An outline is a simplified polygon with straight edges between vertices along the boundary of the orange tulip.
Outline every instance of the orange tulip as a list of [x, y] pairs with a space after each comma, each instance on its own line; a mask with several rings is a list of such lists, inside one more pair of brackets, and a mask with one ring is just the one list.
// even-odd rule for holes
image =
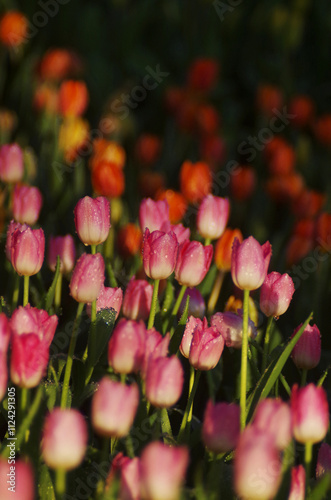
[[161, 147], [161, 141], [159, 137], [153, 134], [142, 134], [138, 139], [135, 146], [135, 155], [138, 161], [142, 164], [147, 167], [153, 165], [158, 159], [160, 155]]
[[21, 12], [15, 11], [8, 11], [3, 16], [0, 21], [0, 40], [2, 44], [8, 47], [17, 47], [27, 40], [27, 34], [28, 22], [25, 16]]
[[93, 154], [90, 160], [90, 166], [92, 169], [101, 161], [105, 161], [114, 164], [121, 169], [124, 167], [126, 159], [126, 154], [124, 149], [121, 145], [114, 141], [109, 141], [103, 138], [99, 139], [95, 139], [93, 143]]
[[67, 80], [62, 83], [60, 87], [59, 94], [59, 103], [60, 113], [64, 116], [81, 116], [84, 112], [87, 106], [89, 97], [87, 88], [85, 83], [81, 81]]
[[211, 192], [212, 180], [211, 169], [206, 163], [202, 162], [193, 163], [187, 160], [182, 165], [180, 171], [180, 188], [183, 195], [189, 203], [196, 203], [202, 200], [202, 198]]
[[263, 84], [258, 87], [256, 97], [256, 104], [258, 111], [262, 113], [267, 116], [273, 116], [273, 109], [281, 110], [283, 103], [283, 96], [281, 90], [276, 86], [268, 84]]
[[118, 245], [119, 252], [124, 258], [128, 258], [135, 255], [139, 252], [141, 246], [142, 240], [142, 233], [139, 227], [132, 223], [128, 223], [119, 230], [118, 235], [117, 245]]
[[171, 224], [176, 224], [181, 221], [186, 211], [187, 207], [187, 203], [183, 195], [179, 192], [169, 189], [165, 190], [162, 190], [157, 193], [156, 200], [167, 200], [169, 207], [169, 218]]
[[217, 268], [222, 271], [231, 271], [231, 265], [232, 245], [235, 238], [238, 238], [240, 244], [243, 240], [243, 236], [240, 229], [234, 229], [226, 228], [224, 232], [221, 236], [217, 241], [215, 247], [214, 258]]
[[256, 174], [254, 168], [249, 166], [244, 166], [237, 170], [235, 175], [232, 175], [230, 179], [230, 190], [233, 198], [237, 200], [242, 201], [249, 199], [252, 195], [255, 189], [256, 185]]
[[303, 95], [297, 95], [292, 98], [289, 104], [289, 114], [296, 115], [291, 120], [292, 125], [298, 128], [306, 127], [311, 123], [314, 115], [315, 109], [314, 103], [310, 97]]
[[191, 65], [188, 71], [188, 86], [193, 89], [198, 91], [207, 92], [213, 87], [214, 87], [217, 81], [219, 70], [219, 65], [217, 61], [213, 59], [201, 58], [194, 61]]
[[120, 196], [123, 194], [125, 186], [125, 181], [123, 171], [114, 163], [102, 160], [93, 167], [91, 180], [93, 188], [96, 193], [103, 196], [110, 198], [115, 198]]

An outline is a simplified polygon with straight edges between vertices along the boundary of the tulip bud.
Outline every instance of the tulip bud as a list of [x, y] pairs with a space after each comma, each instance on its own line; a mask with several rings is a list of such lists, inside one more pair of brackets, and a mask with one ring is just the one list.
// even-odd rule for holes
[[225, 453], [235, 448], [240, 434], [240, 409], [238, 405], [225, 403], [217, 403], [215, 404], [209, 399], [204, 415], [202, 429], [202, 439], [206, 447], [211, 451], [215, 453]]
[[141, 229], [144, 233], [146, 228], [148, 228], [150, 232], [157, 231], [161, 230], [163, 223], [170, 223], [169, 216], [169, 206], [166, 200], [153, 201], [150, 197], [142, 200], [139, 210], [139, 221]]
[[160, 333], [155, 330], [155, 328], [152, 328], [146, 331], [146, 341], [145, 348], [144, 357], [141, 369], [141, 375], [143, 379], [146, 378], [147, 371], [149, 363], [152, 359], [163, 357], [167, 357], [170, 339], [169, 332], [163, 337]]
[[120, 228], [118, 232], [117, 243], [120, 255], [124, 257], [124, 258], [128, 258], [133, 256], [137, 254], [141, 246], [142, 240], [142, 234], [140, 228], [133, 224], [129, 223], [124, 226]]
[[84, 303], [92, 302], [97, 299], [104, 281], [104, 273], [105, 267], [102, 255], [98, 253], [96, 254], [84, 254], [79, 258], [73, 271], [70, 283], [70, 291], [71, 295], [77, 302]]
[[18, 144], [4, 144], [0, 149], [0, 178], [3, 182], [10, 183], [15, 183], [21, 181], [23, 177], [24, 173], [23, 153], [22, 150]]
[[189, 355], [189, 362], [196, 370], [212, 370], [218, 363], [224, 348], [224, 340], [222, 336], [218, 331], [217, 328], [212, 326], [208, 329], [208, 324], [206, 318], [204, 318], [203, 323], [196, 326], [193, 332]]
[[200, 234], [203, 238], [207, 238], [211, 240], [219, 238], [223, 233], [227, 223], [229, 215], [229, 203], [228, 199], [218, 197], [208, 194], [202, 201], [199, 208], [197, 218], [197, 228]]
[[235, 238], [237, 238], [241, 244], [243, 240], [242, 232], [238, 229], [233, 229], [227, 228], [224, 232], [220, 237], [216, 243], [214, 257], [215, 263], [218, 269], [225, 272], [231, 270], [231, 266], [232, 246]]
[[125, 374], [139, 371], [142, 364], [145, 350], [146, 334], [145, 324], [141, 321], [139, 322], [123, 319], [119, 321], [112, 334], [108, 347], [108, 360], [115, 372]]
[[63, 116], [81, 116], [84, 112], [87, 106], [88, 102], [88, 91], [85, 83], [82, 81], [67, 80], [62, 83], [59, 90], [59, 103], [60, 111]]
[[180, 496], [180, 490], [185, 478], [185, 475], [189, 460], [189, 453], [187, 447], [177, 447], [169, 446], [160, 442], [152, 442], [145, 447], [141, 456], [141, 498], [144, 500], [178, 500]]
[[253, 425], [245, 429], [240, 436], [235, 455], [234, 468], [234, 486], [235, 492], [242, 500], [262, 500], [274, 498], [278, 490], [281, 480], [281, 463], [279, 453], [274, 443], [273, 436], [266, 432], [255, 428]]
[[114, 458], [112, 462], [110, 472], [106, 481], [106, 486], [105, 491], [108, 491], [112, 484], [118, 472], [120, 473], [120, 485], [119, 498], [122, 500], [140, 500], [140, 459], [136, 457], [132, 459], [124, 456], [122, 452], [119, 452]]
[[80, 412], [74, 409], [65, 409], [55, 408], [46, 418], [43, 426], [42, 455], [47, 466], [53, 469], [63, 469], [68, 471], [77, 467], [83, 460], [85, 454], [87, 442], [87, 426], [83, 416]]
[[137, 280], [133, 277], [128, 284], [124, 295], [123, 304], [123, 314], [127, 319], [137, 320], [141, 319], [144, 321], [148, 319], [151, 306], [153, 290], [153, 286], [149, 284], [146, 280]]
[[212, 183], [212, 176], [210, 167], [204, 162], [191, 163], [190, 161], [185, 161], [180, 168], [180, 190], [189, 203], [196, 203], [200, 201], [211, 191]]
[[15, 460], [14, 465], [11, 465], [11, 459], [0, 457], [0, 496], [1, 500], [12, 500], [13, 498], [16, 500], [33, 500], [36, 498], [35, 493], [35, 485], [33, 468], [29, 462], [25, 462], [20, 458]]
[[143, 249], [142, 248], [143, 256], [143, 263], [145, 272], [147, 276], [153, 279], [166, 279], [171, 275], [175, 268], [178, 250], [178, 244], [176, 236], [173, 232], [166, 233], [159, 231], [150, 232], [148, 228], [144, 232]]
[[196, 241], [186, 241], [180, 245], [175, 270], [175, 279], [182, 285], [192, 287], [196, 286], [202, 282], [208, 271], [211, 263], [213, 253], [213, 249], [212, 245], [205, 246], [201, 243]]
[[30, 276], [38, 273], [42, 266], [44, 258], [45, 242], [44, 233], [42, 229], [37, 229], [33, 230], [25, 224], [17, 227], [11, 235], [10, 244], [11, 245], [10, 250], [11, 262], [15, 270], [19, 275]]
[[270, 399], [265, 399], [259, 402], [254, 416], [253, 423], [254, 427], [271, 434], [274, 436], [274, 442], [276, 447], [280, 450], [286, 449], [292, 438], [292, 417], [289, 405], [279, 399]]
[[290, 492], [287, 500], [305, 500], [306, 475], [304, 467], [301, 465], [295, 466], [297, 467], [292, 467], [291, 472], [291, 481]]
[[259, 288], [263, 283], [266, 277], [271, 255], [271, 244], [268, 242], [261, 246], [252, 236], [244, 240], [240, 245], [239, 239], [235, 239], [233, 245], [232, 250], [231, 273], [234, 284], [240, 289], [253, 290]]
[[[307, 370], [315, 368], [318, 364], [320, 360], [321, 356], [321, 337], [319, 329], [316, 325], [307, 325], [304, 331], [294, 347], [292, 353], [292, 357], [293, 361], [298, 368]], [[298, 332], [302, 325], [301, 323], [294, 331], [292, 338]]]
[[329, 408], [326, 393], [322, 387], [316, 387], [313, 383], [299, 389], [297, 384], [292, 388], [291, 404], [293, 427], [293, 433], [296, 440], [301, 443], [316, 443], [324, 439], [328, 429], [329, 421]]
[[331, 446], [326, 443], [322, 443], [319, 449], [317, 458], [316, 473], [316, 479], [320, 479], [325, 473], [327, 473], [331, 474]]
[[9, 321], [4, 313], [0, 313], [0, 353], [6, 353], [8, 348], [10, 338], [11, 334], [11, 330], [9, 325]]
[[[225, 343], [227, 347], [231, 347], [236, 349], [240, 349], [242, 344], [242, 335], [243, 319], [240, 315], [230, 312], [223, 313], [215, 313], [211, 318], [210, 322], [212, 326], [216, 327], [219, 333], [223, 336]], [[255, 338], [257, 334], [257, 331], [253, 322], [249, 318], [248, 325], [248, 337]]]
[[75, 225], [78, 236], [85, 245], [97, 245], [103, 243], [107, 238], [110, 227], [110, 208], [109, 201], [104, 197], [98, 197], [94, 199], [86, 196], [79, 200], [74, 210], [75, 220]]
[[292, 299], [293, 294], [295, 290], [292, 278], [286, 273], [282, 275], [277, 272], [273, 272], [268, 274], [261, 288], [260, 297], [260, 308], [265, 315], [269, 317], [271, 316], [278, 317], [286, 312]]
[[33, 187], [25, 185], [20, 185], [16, 184], [13, 193], [13, 197], [12, 206], [13, 216], [15, 220], [22, 224], [26, 223], [27, 224], [32, 225], [36, 223], [38, 219], [42, 204], [42, 197], [41, 193], [37, 187]]
[[180, 398], [182, 391], [184, 379], [184, 372], [180, 361], [176, 356], [172, 356], [169, 358], [162, 357], [152, 359], [148, 364], [146, 379], [146, 397], [150, 403], [159, 408], [168, 408], [174, 405]]
[[92, 425], [95, 431], [102, 436], [122, 438], [128, 434], [133, 423], [139, 403], [139, 390], [136, 384], [129, 386], [123, 384], [112, 380], [105, 376], [100, 382], [97, 391], [94, 395], [92, 401]]
[[57, 257], [58, 255], [60, 258], [60, 271], [63, 273], [70, 273], [74, 266], [75, 262], [75, 258], [76, 254], [74, 241], [72, 236], [69, 234], [65, 236], [59, 236], [55, 237], [51, 236], [49, 240], [48, 255], [48, 265], [54, 273], [56, 267]]
[[179, 308], [178, 314], [180, 317], [183, 313], [186, 305], [187, 296], [189, 296], [188, 316], [193, 316], [197, 318], [203, 318], [205, 313], [206, 307], [205, 302], [201, 293], [197, 288], [187, 288], [184, 294], [181, 304]]
[[[101, 289], [96, 302], [96, 308], [97, 312], [106, 309], [114, 309], [116, 313], [115, 319], [117, 319], [119, 315], [121, 308], [123, 297], [123, 293], [121, 288], [115, 288], [105, 287], [102, 284]], [[89, 316], [91, 316], [91, 303], [88, 303], [86, 307], [86, 311]]]

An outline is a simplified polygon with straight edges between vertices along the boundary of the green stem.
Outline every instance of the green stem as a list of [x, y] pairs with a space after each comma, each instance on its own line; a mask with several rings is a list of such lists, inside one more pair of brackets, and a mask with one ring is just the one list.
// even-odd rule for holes
[[173, 441], [173, 437], [172, 430], [169, 418], [168, 412], [166, 408], [163, 408], [159, 410], [159, 416], [161, 425], [161, 429], [163, 440], [166, 443], [171, 444]]
[[61, 302], [62, 286], [62, 280], [63, 276], [61, 272], [60, 272], [56, 283], [54, 299], [54, 306], [56, 311], [60, 311], [59, 310], [61, 306]]
[[88, 371], [85, 381], [85, 385], [87, 385], [89, 381], [92, 376], [94, 369], [93, 362], [91, 363], [88, 362], [88, 356], [90, 353], [90, 359], [95, 360], [95, 353], [96, 331], [96, 317], [97, 313], [96, 300], [91, 303], [91, 321], [89, 333], [89, 341], [83, 356], [84, 362], [87, 361]]
[[[171, 318], [174, 319], [176, 316], [178, 312], [180, 306], [182, 302], [187, 287], [186, 285], [182, 285], [181, 289], [176, 300], [174, 307], [171, 314]], [[170, 337], [171, 339], [174, 333], [176, 327], [172, 326], [170, 332]]]
[[311, 465], [312, 459], [312, 455], [313, 443], [309, 442], [307, 443], [305, 443], [305, 462], [306, 482], [306, 492], [307, 494], [310, 478]]
[[223, 271], [219, 271], [218, 273], [215, 281], [213, 287], [208, 303], [207, 310], [210, 315], [214, 310], [218, 300], [225, 274]]
[[58, 468], [55, 472], [55, 489], [57, 498], [60, 500], [62, 499], [64, 494], [66, 490], [66, 472], [64, 469]]
[[29, 276], [24, 276], [24, 285], [23, 302], [23, 307], [27, 305], [29, 301]]
[[245, 429], [246, 415], [246, 398], [247, 376], [247, 368], [248, 346], [248, 322], [249, 300], [249, 290], [244, 290], [243, 303], [243, 319], [242, 342], [241, 367], [241, 373], [240, 396], [240, 422], [241, 430]]
[[106, 268], [108, 276], [108, 277], [111, 287], [115, 288], [119, 286], [118, 285], [111, 263], [110, 259], [107, 258], [106, 261]]
[[211, 238], [206, 238], [204, 244], [206, 246], [210, 245], [211, 243]]
[[149, 318], [148, 323], [148, 327], [146, 328], [150, 329], [153, 327], [156, 312], [158, 293], [160, 280], [156, 279], [158, 280], [154, 280], [154, 283], [152, 300]]
[[76, 333], [80, 320], [81, 315], [85, 304], [83, 303], [79, 303], [71, 337], [67, 359], [66, 367], [65, 370], [63, 386], [61, 398], [61, 409], [67, 408], [70, 406], [67, 402], [69, 389], [69, 383], [73, 361], [73, 356], [76, 344], [77, 337]]
[[96, 245], [91, 245], [91, 252], [93, 255], [96, 254]]
[[301, 387], [304, 387], [306, 385], [307, 377], [308, 370], [307, 369], [303, 369], [302, 371], [301, 378]]
[[189, 429], [192, 418], [192, 412], [193, 402], [197, 388], [201, 373], [199, 370], [195, 372], [195, 370], [191, 365], [189, 388], [189, 394], [187, 403], [178, 436], [178, 443], [184, 442], [186, 438], [189, 433]]
[[267, 362], [269, 353], [269, 349], [270, 343], [271, 333], [273, 325], [273, 318], [272, 316], [268, 318], [268, 319], [264, 342], [264, 346], [262, 362], [262, 367], [261, 371], [263, 374], [267, 366]]

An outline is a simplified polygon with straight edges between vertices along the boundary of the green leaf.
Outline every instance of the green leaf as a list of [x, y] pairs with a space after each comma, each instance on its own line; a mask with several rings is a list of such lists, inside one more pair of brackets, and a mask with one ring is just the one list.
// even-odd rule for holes
[[[91, 334], [88, 339], [88, 367], [95, 367], [108, 343], [113, 329], [116, 317], [116, 311], [112, 308], [107, 309], [103, 309], [97, 312], [96, 322], [95, 329], [95, 335], [93, 339]], [[91, 349], [91, 343], [94, 342], [94, 345]]]
[[40, 472], [39, 476], [40, 480], [38, 486], [38, 491], [39, 495], [38, 496], [44, 500], [54, 500], [56, 499], [53, 485], [51, 477], [49, 471], [48, 467], [44, 464], [40, 466]]
[[328, 366], [321, 377], [320, 378], [317, 383], [317, 386], [322, 386], [328, 374], [328, 372], [330, 368], [330, 366]]
[[307, 500], [321, 500], [325, 498], [326, 498], [327, 491], [330, 489], [331, 483], [331, 475], [330, 473], [326, 473], [307, 497]]
[[174, 288], [172, 282], [169, 280], [167, 283], [166, 287], [164, 300], [162, 306], [162, 312], [161, 310], [162, 316], [163, 316], [168, 313], [169, 313], [170, 307], [174, 300]]
[[75, 399], [74, 404], [75, 402], [75, 406], [80, 407], [84, 401], [93, 395], [96, 391], [98, 387], [98, 384], [93, 382], [86, 386], [82, 392], [77, 395], [77, 399]]
[[46, 397], [47, 399], [46, 404], [49, 411], [52, 411], [55, 405], [56, 401], [57, 391], [57, 387], [55, 383], [51, 382], [52, 383], [45, 382], [45, 386], [44, 384]]
[[51, 285], [45, 297], [45, 304], [44, 309], [48, 312], [49, 312], [53, 302], [55, 293], [56, 286], [60, 273], [60, 258], [61, 257], [57, 256], [57, 260], [54, 277]]
[[247, 403], [247, 415], [246, 420], [249, 421], [258, 402], [267, 397], [279, 376], [295, 345], [301, 336], [306, 327], [309, 323], [313, 313], [311, 313], [294, 337], [288, 342], [285, 348], [275, 349], [272, 354], [272, 359], [268, 367], [262, 375]]

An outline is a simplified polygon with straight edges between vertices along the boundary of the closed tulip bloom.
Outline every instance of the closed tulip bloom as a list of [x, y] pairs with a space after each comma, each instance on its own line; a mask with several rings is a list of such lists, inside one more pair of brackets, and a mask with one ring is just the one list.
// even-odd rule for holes
[[97, 245], [103, 243], [107, 238], [110, 227], [110, 208], [109, 201], [104, 197], [91, 198], [91, 197], [86, 196], [79, 200], [74, 211], [75, 221], [75, 225], [78, 236], [85, 245]]
[[186, 241], [180, 245], [175, 270], [175, 279], [182, 285], [193, 287], [201, 283], [209, 270], [213, 254], [213, 249], [212, 245], [205, 246], [201, 243], [196, 241]]
[[24, 173], [24, 169], [23, 154], [22, 150], [18, 144], [4, 144], [0, 149], [0, 178], [3, 182], [10, 183], [15, 183], [21, 181], [23, 177]]
[[144, 234], [143, 246], [142, 250], [143, 254], [143, 263], [145, 272], [147, 276], [153, 279], [167, 279], [172, 273], [174, 271], [177, 259], [178, 249], [178, 244], [176, 236], [173, 232], [166, 233], [159, 231], [153, 231], [151, 234], [147, 227]]
[[57, 257], [58, 255], [60, 258], [60, 271], [66, 274], [71, 272], [74, 266], [75, 262], [76, 253], [75, 246], [73, 238], [70, 234], [66, 234], [68, 235], [54, 237], [50, 235], [49, 242], [48, 251], [48, 255], [47, 259], [49, 268], [54, 272], [56, 267]]
[[299, 389], [297, 384], [292, 388], [291, 404], [293, 427], [293, 433], [296, 440], [301, 443], [316, 443], [322, 441], [327, 433], [329, 422], [329, 410], [326, 392], [322, 387], [317, 387], [313, 384], [309, 384], [305, 387]]
[[[33, 500], [36, 498], [35, 493], [35, 484], [34, 473], [32, 465], [21, 458], [15, 460], [15, 464], [11, 466], [10, 459], [2, 457], [0, 459], [0, 498], [3, 500], [12, 500], [13, 498], [16, 500]], [[9, 489], [13, 486], [14, 490]], [[14, 468], [14, 475], [13, 472], [13, 466]]]
[[[227, 312], [223, 313], [215, 313], [211, 318], [210, 322], [212, 326], [216, 327], [219, 333], [223, 336], [225, 343], [227, 347], [231, 347], [236, 349], [240, 349], [242, 345], [242, 336], [243, 318], [239, 315], [232, 312]], [[248, 325], [248, 337], [255, 338], [257, 334], [257, 331], [253, 322], [249, 318]]]
[[178, 315], [180, 316], [183, 314], [186, 303], [187, 298], [189, 295], [189, 301], [188, 316], [193, 316], [200, 319], [204, 317], [206, 308], [206, 305], [202, 295], [197, 288], [187, 288], [184, 294], [183, 299], [179, 308]]
[[229, 270], [230, 272], [231, 268], [232, 246], [235, 238], [237, 238], [241, 244], [243, 240], [242, 232], [238, 229], [234, 229], [226, 228], [224, 232], [217, 241], [215, 247], [214, 257], [215, 263], [218, 269], [224, 272]]
[[27, 224], [32, 225], [37, 222], [42, 205], [42, 196], [40, 190], [36, 187], [29, 186], [25, 185], [20, 185], [16, 184], [13, 193], [12, 207], [13, 215], [14, 219], [22, 224], [26, 223]]
[[147, 371], [149, 363], [152, 359], [164, 357], [167, 357], [168, 353], [168, 349], [170, 340], [170, 336], [168, 332], [164, 337], [160, 333], [155, 330], [155, 328], [150, 328], [152, 329], [147, 330], [144, 357], [141, 369], [141, 374], [142, 378], [146, 378]]
[[214, 403], [209, 399], [204, 415], [202, 429], [202, 440], [206, 447], [211, 451], [215, 453], [225, 453], [235, 448], [240, 434], [240, 409], [238, 405], [225, 403]]
[[181, 353], [184, 357], [189, 358], [189, 355], [192, 342], [193, 334], [194, 331], [196, 327], [202, 328], [203, 326], [203, 321], [199, 318], [197, 318], [192, 315], [191, 315], [188, 320], [186, 324], [181, 343], [179, 348]]
[[19, 387], [28, 388], [36, 387], [44, 376], [45, 374], [49, 359], [49, 347], [46, 341], [41, 339], [36, 333], [23, 333], [21, 334], [12, 336], [11, 345], [10, 377], [13, 383], [19, 386]]
[[11, 262], [16, 272], [22, 276], [31, 276], [39, 272], [43, 264], [45, 247], [45, 239], [43, 229], [37, 229], [33, 230], [25, 224], [15, 229], [11, 236]]
[[230, 207], [228, 199], [214, 196], [209, 193], [202, 201], [199, 208], [197, 216], [197, 228], [201, 236], [212, 240], [220, 237], [224, 231], [228, 220]]
[[108, 360], [111, 367], [118, 373], [127, 374], [132, 372], [137, 373], [140, 369], [142, 365], [145, 350], [146, 334], [146, 329], [144, 324], [142, 321], [138, 322], [130, 320], [123, 319], [119, 321], [112, 334], [108, 347]]
[[9, 224], [7, 229], [6, 242], [5, 253], [6, 251], [6, 257], [10, 262], [11, 260], [11, 255], [12, 241], [12, 237], [17, 228], [18, 229], [22, 227], [20, 223], [13, 220], [11, 220]]
[[[116, 313], [115, 319], [117, 319], [119, 315], [121, 309], [123, 298], [123, 292], [121, 288], [116, 288], [106, 287], [102, 284], [101, 289], [96, 302], [96, 308], [97, 312], [98, 312], [104, 309], [114, 309]], [[86, 307], [87, 314], [91, 317], [91, 304], [89, 303]]]
[[208, 324], [206, 318], [203, 319], [203, 324], [196, 327], [193, 332], [191, 345], [189, 355], [189, 362], [196, 370], [212, 370], [218, 363], [224, 348], [224, 340], [216, 328], [212, 326], [208, 328]]
[[286, 449], [292, 438], [292, 419], [291, 410], [288, 404], [279, 399], [274, 399], [268, 398], [259, 402], [258, 406], [257, 406], [253, 421], [253, 425], [260, 430], [270, 433], [274, 436], [274, 442], [276, 447], [280, 450]]
[[92, 302], [97, 299], [104, 282], [104, 275], [105, 267], [103, 258], [101, 254], [97, 253], [98, 254], [84, 254], [79, 258], [73, 271], [70, 283], [70, 294], [77, 302], [84, 303]]
[[190, 229], [184, 226], [180, 223], [178, 224], [170, 225], [170, 230], [174, 232], [177, 238], [178, 242], [179, 246], [180, 245], [185, 241], [189, 240], [190, 236]]
[[48, 467], [55, 469], [60, 468], [68, 471], [73, 469], [80, 465], [83, 460], [85, 454], [87, 443], [87, 426], [83, 416], [77, 409], [65, 409], [55, 408], [46, 417], [43, 427], [43, 435], [41, 448], [43, 458]]
[[164, 444], [160, 442], [152, 442], [145, 447], [141, 455], [141, 498], [144, 500], [176, 500], [180, 498], [181, 487], [185, 480], [185, 476], [189, 461], [189, 450], [185, 447], [175, 447]]
[[244, 430], [240, 436], [236, 450], [234, 464], [234, 486], [235, 492], [242, 500], [264, 500], [274, 498], [278, 490], [281, 480], [281, 462], [279, 453], [274, 443], [273, 436], [266, 432], [255, 428], [254, 426], [249, 426]]
[[239, 288], [243, 290], [254, 290], [260, 287], [263, 283], [266, 277], [271, 255], [271, 244], [268, 242], [261, 246], [251, 235], [240, 244], [238, 239], [235, 239], [233, 244], [232, 251], [231, 273], [234, 284]]
[[23, 334], [28, 334], [32, 332], [38, 336], [40, 340], [45, 341], [48, 347], [51, 345], [58, 323], [58, 317], [55, 315], [50, 315], [44, 310], [27, 305], [23, 307], [21, 306], [14, 311], [11, 319], [10, 320], [10, 327], [12, 332], [12, 336], [19, 336]]
[[272, 316], [277, 317], [285, 313], [288, 308], [295, 290], [292, 278], [286, 273], [282, 275], [277, 272], [273, 272], [268, 274], [261, 288], [260, 299], [260, 307], [263, 313], [268, 317]]
[[105, 491], [108, 491], [112, 486], [117, 475], [120, 475], [119, 496], [120, 500], [140, 500], [140, 459], [136, 457], [132, 459], [128, 457], [124, 456], [122, 452], [119, 452], [114, 458], [112, 462], [110, 472], [106, 481]]
[[129, 223], [119, 229], [117, 237], [117, 244], [119, 251], [120, 255], [125, 258], [129, 258], [137, 254], [141, 246], [142, 240], [142, 233], [139, 227], [132, 223]]
[[191, 163], [191, 162], [187, 160], [182, 165], [180, 169], [180, 188], [181, 192], [189, 203], [195, 203], [199, 202], [211, 191], [212, 185], [212, 175], [211, 170], [208, 164], [204, 162]]
[[133, 277], [130, 281], [125, 291], [123, 302], [123, 314], [127, 319], [137, 320], [141, 319], [144, 321], [148, 319], [150, 311], [152, 299], [153, 290], [153, 286], [145, 280], [137, 280]]
[[67, 80], [62, 83], [59, 90], [59, 105], [60, 111], [63, 116], [81, 116], [84, 112], [87, 106], [89, 97], [87, 88], [85, 83], [82, 81]]
[[304, 467], [301, 465], [291, 468], [291, 481], [290, 492], [287, 500], [305, 500], [306, 473]]
[[330, 473], [331, 475], [331, 446], [326, 443], [322, 443], [319, 449], [317, 458], [316, 471], [316, 479], [320, 479], [325, 473]]
[[[298, 368], [307, 370], [315, 368], [319, 363], [321, 356], [321, 337], [319, 329], [316, 325], [307, 325], [304, 331], [294, 347], [292, 353], [292, 357], [293, 361]], [[294, 331], [292, 338], [302, 326], [302, 323]]]
[[8, 348], [10, 338], [11, 334], [11, 330], [9, 325], [9, 321], [5, 314], [4, 313], [0, 313], [0, 353], [6, 353]]
[[176, 356], [172, 356], [169, 358], [161, 357], [152, 359], [148, 364], [146, 379], [146, 397], [150, 403], [156, 407], [163, 408], [168, 408], [177, 403], [181, 395], [184, 381], [184, 372], [180, 361]]
[[139, 210], [139, 221], [141, 229], [144, 232], [147, 227], [151, 233], [157, 230], [161, 230], [162, 225], [166, 222], [166, 223], [170, 223], [169, 214], [169, 206], [167, 201], [163, 200], [155, 201], [150, 198], [145, 198], [141, 202]]
[[112, 380], [105, 376], [100, 382], [97, 390], [92, 399], [92, 425], [97, 434], [108, 437], [113, 437], [122, 438], [128, 434], [133, 423], [139, 403], [139, 390], [136, 384], [129, 386]]
[[1, 17], [0, 24], [0, 40], [2, 44], [8, 47], [15, 49], [24, 43], [28, 41], [31, 35], [28, 31], [29, 24], [30, 24], [26, 17], [19, 11], [13, 10], [9, 10]]

